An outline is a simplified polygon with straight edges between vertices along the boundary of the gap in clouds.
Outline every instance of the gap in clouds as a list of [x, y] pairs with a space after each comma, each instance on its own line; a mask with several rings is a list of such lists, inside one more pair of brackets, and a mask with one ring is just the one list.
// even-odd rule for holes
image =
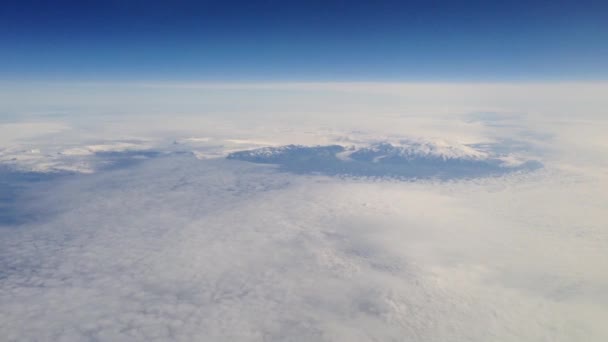
[[[278, 165], [282, 170], [298, 173], [320, 173], [330, 175], [369, 177], [384, 177], [400, 179], [421, 179], [432, 178], [442, 180], [496, 176], [513, 172], [533, 171], [542, 167], [541, 162], [534, 160], [521, 160], [509, 154], [492, 155], [486, 151], [469, 146], [453, 146], [441, 144], [401, 141], [401, 145], [394, 145], [385, 142], [363, 147], [346, 147], [339, 145], [317, 146], [307, 146], [291, 145], [233, 152], [228, 155], [228, 159], [239, 160], [257, 163]], [[481, 145], [476, 147], [493, 147], [498, 150], [494, 145]], [[504, 146], [503, 151], [507, 150], [509, 146]]]

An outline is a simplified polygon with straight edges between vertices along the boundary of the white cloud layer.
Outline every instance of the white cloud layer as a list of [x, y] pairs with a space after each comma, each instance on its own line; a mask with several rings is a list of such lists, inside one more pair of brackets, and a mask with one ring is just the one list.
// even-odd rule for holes
[[[141, 85], [131, 94], [136, 101], [166, 91], [166, 98], [186, 98], [205, 113], [160, 114], [151, 109], [150, 116], [108, 114], [114, 109], [98, 105], [96, 115], [22, 115], [23, 119], [0, 123], [0, 132], [13, 132], [0, 142], [0, 334], [7, 341], [473, 341], [606, 341], [608, 337], [608, 234], [606, 216], [608, 209], [608, 146], [604, 132], [608, 122], [599, 109], [607, 100], [598, 95], [605, 85], [451, 85], [307, 84], [303, 85], [248, 85], [215, 87]], [[522, 158], [542, 161], [543, 169], [495, 176], [439, 181], [356, 178], [286, 173], [275, 167], [223, 158], [234, 151], [289, 144], [362, 146], [406, 140], [411, 141], [444, 141], [446, 151], [490, 151], [515, 164]], [[116, 108], [129, 112], [137, 105], [122, 103], [129, 93], [113, 98], [116, 91], [102, 87], [99, 99], [115, 99]], [[4, 109], [29, 111], [57, 100], [47, 95], [22, 107], [14, 103]], [[240, 112], [229, 104], [239, 102], [261, 106], [256, 113]], [[85, 87], [77, 95], [85, 103], [89, 89]], [[555, 94], [555, 117], [548, 102]], [[200, 92], [208, 105], [192, 96]], [[350, 114], [343, 111], [362, 105]]]
[[371, 182], [282, 174], [264, 166], [220, 160], [200, 161], [186, 156], [155, 159], [136, 167], [72, 179], [38, 194], [30, 209], [52, 208], [42, 220], [2, 232], [2, 327], [6, 340], [231, 340], [428, 340], [573, 340], [602, 341], [608, 334], [604, 324], [608, 306], [608, 277], [603, 271], [608, 237], [601, 220], [607, 209], [597, 182], [583, 181], [570, 175], [542, 173], [453, 183]]

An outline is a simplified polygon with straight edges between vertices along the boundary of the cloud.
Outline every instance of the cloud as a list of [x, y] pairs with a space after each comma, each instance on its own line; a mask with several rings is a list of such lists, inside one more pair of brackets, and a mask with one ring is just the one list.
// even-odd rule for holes
[[61, 132], [69, 129], [69, 126], [64, 123], [50, 122], [0, 122], [0, 147], [4, 147], [9, 144], [17, 140], [19, 140], [42, 136]]
[[[605, 206], [587, 207], [600, 194], [593, 182], [581, 185], [561, 174], [520, 174], [455, 183], [376, 181], [284, 174], [263, 165], [219, 159], [202, 161], [186, 155], [174, 155], [92, 175], [74, 176], [43, 191], [33, 188], [37, 195], [30, 208], [50, 208], [48, 217], [4, 230], [0, 248], [2, 317], [0, 329], [7, 340], [194, 340], [404, 340], [485, 340], [497, 336], [504, 339], [601, 340], [607, 335], [601, 317], [605, 312], [606, 274], [596, 273], [606, 249], [592, 243], [603, 234], [600, 218]], [[552, 210], [565, 206], [564, 195], [591, 196], [567, 207], [573, 211], [566, 216]], [[588, 235], [576, 237], [573, 223], [585, 228]]]
[[[5, 92], [6, 103], [27, 113], [32, 107], [58, 108], [67, 103], [77, 112], [55, 118], [62, 130], [32, 129], [23, 121], [20, 134], [2, 142], [0, 157], [0, 333], [8, 341], [46, 340], [307, 341], [475, 341], [500, 340], [605, 341], [608, 336], [604, 317], [608, 316], [608, 284], [605, 215], [608, 211], [606, 162], [603, 84], [504, 85], [302, 84], [245, 88], [144, 87], [114, 89], [111, 85], [84, 87], [76, 99], [70, 98], [73, 85], [47, 91], [33, 88], [34, 104]], [[483, 177], [419, 177], [414, 180], [385, 177], [350, 177], [363, 167], [418, 165], [434, 160], [450, 174], [455, 162], [472, 161], [475, 169], [483, 166], [512, 170], [528, 160], [540, 161], [544, 167], [531, 172], [483, 173]], [[317, 161], [325, 155], [337, 166], [356, 164], [348, 173], [281, 172], [305, 155], [309, 172], [323, 170]], [[224, 158], [231, 154], [263, 148], [271, 157], [260, 164]], [[271, 159], [278, 150], [281, 162]]]

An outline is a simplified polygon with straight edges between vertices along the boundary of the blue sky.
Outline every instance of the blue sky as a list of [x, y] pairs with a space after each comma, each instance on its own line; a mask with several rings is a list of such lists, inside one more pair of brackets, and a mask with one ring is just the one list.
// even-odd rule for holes
[[0, 8], [0, 76], [6, 80], [107, 80], [318, 81], [430, 81], [606, 80], [608, 76], [608, 5], [603, 1], [514, 1], [505, 2], [483, 1], [300, 1], [26, 1], [4, 1]]

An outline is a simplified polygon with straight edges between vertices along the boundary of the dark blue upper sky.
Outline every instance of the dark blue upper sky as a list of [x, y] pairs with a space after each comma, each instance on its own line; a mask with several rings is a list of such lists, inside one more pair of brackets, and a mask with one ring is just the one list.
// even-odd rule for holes
[[604, 80], [608, 79], [608, 1], [286, 1], [141, 1], [137, 0], [71, 1], [21, 1], [3, 1], [0, 5], [0, 78], [7, 80], [183, 80], [257, 81], [273, 80], [306, 81], [401, 81]]

